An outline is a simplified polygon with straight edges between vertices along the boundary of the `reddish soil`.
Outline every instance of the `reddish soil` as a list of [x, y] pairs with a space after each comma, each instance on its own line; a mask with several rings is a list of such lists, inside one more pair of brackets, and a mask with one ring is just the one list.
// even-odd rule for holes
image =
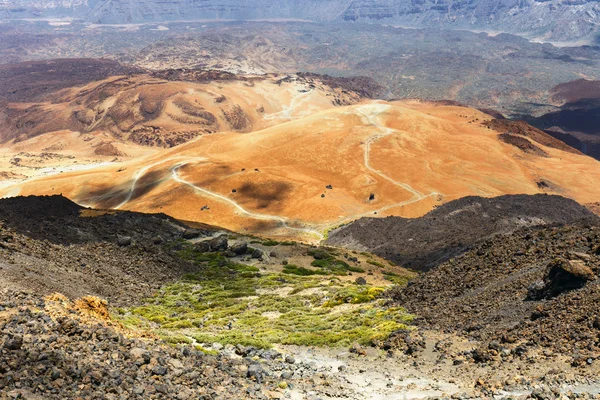
[[552, 96], [552, 100], [559, 102], [573, 102], [585, 99], [591, 99], [600, 98], [600, 81], [594, 81], [583, 79], [563, 83], [556, 86], [551, 90]]
[[518, 148], [524, 152], [530, 154], [534, 154], [543, 157], [548, 157], [547, 153], [527, 139], [523, 137], [507, 133], [499, 134], [499, 139], [508, 144], [510, 144]]
[[490, 121], [484, 122], [486, 126], [501, 133], [506, 133], [528, 137], [536, 142], [545, 146], [576, 154], [581, 154], [579, 151], [559, 140], [551, 136], [543, 131], [532, 126], [523, 121], [518, 121], [503, 119], [495, 119]]

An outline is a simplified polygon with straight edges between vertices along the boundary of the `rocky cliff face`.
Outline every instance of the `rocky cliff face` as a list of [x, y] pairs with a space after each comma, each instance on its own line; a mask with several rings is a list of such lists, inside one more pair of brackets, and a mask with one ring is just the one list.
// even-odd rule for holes
[[392, 1], [374, 0], [354, 0], [341, 17], [348, 21], [395, 21], [401, 24], [418, 27], [434, 27], [476, 29], [524, 34], [546, 40], [568, 40], [587, 36], [598, 29], [600, 9], [597, 3], [584, 0], [567, 1], [561, 0], [540, 1], [532, 0], [468, 0], [464, 1], [442, 0], [396, 0]]
[[499, 31], [522, 34], [541, 39], [559, 41], [593, 37], [600, 23], [600, 6], [596, 1], [582, 0], [550, 0], [546, 1], [526, 0], [465, 0], [461, 1], [447, 0], [225, 0], [172, 0], [168, 1], [150, 0], [60, 0], [51, 1], [33, 0], [0, 0], [0, 18], [69, 17], [96, 23], [132, 23], [203, 19], [303, 19], [317, 21], [354, 21], [396, 24], [417, 27], [433, 27]]

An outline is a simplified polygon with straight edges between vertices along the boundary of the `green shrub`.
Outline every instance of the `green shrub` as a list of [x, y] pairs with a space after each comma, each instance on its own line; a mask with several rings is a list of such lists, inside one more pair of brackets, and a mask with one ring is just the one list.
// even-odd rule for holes
[[365, 272], [363, 268], [352, 266], [345, 262], [345, 261], [333, 258], [329, 258], [327, 259], [316, 259], [310, 264], [313, 266], [325, 270], [330, 271], [331, 274], [336, 275], [347, 275], [348, 272], [356, 272], [361, 273]]
[[385, 264], [384, 266], [383, 264], [373, 260], [369, 259], [368, 261], [367, 259], [367, 263], [381, 268], [385, 268]]
[[293, 264], [289, 264], [284, 266], [283, 273], [288, 274], [292, 274], [302, 276], [325, 275], [327, 275], [327, 272], [320, 270], [313, 270], [302, 267]]
[[[172, 344], [193, 342], [191, 338], [200, 343], [240, 344], [266, 348], [275, 343], [316, 346], [346, 346], [356, 342], [366, 345], [385, 337], [395, 330], [407, 328], [406, 324], [413, 318], [402, 309], [386, 307], [380, 298], [383, 288], [355, 285], [331, 276], [324, 280], [323, 276], [338, 272], [347, 273], [351, 267], [343, 261], [332, 258], [328, 260], [313, 260], [323, 265], [313, 270], [290, 264], [284, 267], [284, 273], [256, 274], [255, 267], [232, 263], [217, 256], [198, 264], [198, 272], [180, 281], [163, 287], [153, 296], [144, 300], [142, 306], [122, 310], [114, 316], [126, 326], [153, 331]], [[343, 303], [354, 304], [353, 307], [335, 308]], [[312, 288], [317, 290], [305, 291]]]
[[387, 271], [383, 271], [384, 277], [384, 279], [391, 282], [396, 285], [403, 286], [407, 284], [410, 279], [410, 277], [406, 276], [401, 276], [393, 272]]
[[272, 240], [271, 241], [270, 239], [263, 242], [262, 241], [262, 245], [272, 247], [272, 246], [276, 246], [280, 244], [278, 241]]
[[316, 250], [311, 250], [307, 253], [311, 256], [316, 260], [327, 260], [333, 258], [331, 254], [329, 254], [326, 250], [322, 249], [314, 249]]

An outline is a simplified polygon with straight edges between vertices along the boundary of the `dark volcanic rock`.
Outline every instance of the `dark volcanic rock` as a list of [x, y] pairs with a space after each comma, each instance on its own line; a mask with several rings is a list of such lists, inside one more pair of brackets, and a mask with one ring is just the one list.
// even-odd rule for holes
[[183, 232], [182, 237], [185, 239], [191, 240], [189, 239], [195, 239], [201, 236], [201, 231], [196, 229], [187, 229]]
[[515, 135], [507, 133], [499, 134], [499, 139], [508, 144], [510, 144], [518, 148], [524, 152], [530, 154], [532, 154], [543, 157], [548, 157], [547, 153], [527, 139], [520, 136]]
[[109, 299], [114, 304], [124, 304], [149, 295], [160, 286], [196, 270], [193, 265], [177, 256], [175, 247], [186, 227], [171, 218], [161, 214], [153, 215], [128, 212], [108, 212], [87, 210], [61, 196], [35, 197], [0, 199], [0, 259], [2, 263], [0, 278], [0, 288], [11, 288], [29, 291], [42, 295], [59, 292], [71, 297], [94, 295]]
[[492, 198], [466, 197], [446, 204], [420, 218], [410, 219], [398, 217], [389, 217], [381, 219], [363, 218], [330, 233], [327, 244], [342, 246], [362, 251], [367, 250], [405, 267], [421, 270], [428, 270], [445, 261], [464, 252], [478, 242], [497, 234], [508, 234], [522, 227], [579, 223], [600, 226], [600, 218], [574, 201], [559, 196], [539, 195], [509, 195]]
[[261, 383], [263, 379], [264, 375], [264, 371], [260, 364], [253, 364], [248, 367], [247, 373], [247, 377], [255, 380], [259, 383]]
[[[417, 323], [422, 326], [458, 332], [483, 343], [501, 342], [518, 357], [529, 348], [539, 346], [564, 354], [577, 353], [586, 360], [600, 356], [597, 325], [598, 305], [600, 298], [600, 281], [596, 277], [600, 271], [600, 257], [592, 251], [600, 240], [600, 227], [563, 226], [559, 227], [537, 227], [523, 228], [509, 235], [487, 239], [460, 256], [447, 261], [410, 282], [407, 287], [393, 289], [389, 293], [393, 301], [419, 316]], [[569, 259], [576, 255], [580, 256], [578, 260]]]
[[173, 239], [179, 236], [186, 227], [173, 219], [163, 214], [146, 214], [130, 212], [99, 213], [91, 218], [81, 214], [87, 209], [62, 196], [30, 196], [9, 198], [0, 200], [0, 219], [8, 227], [35, 240], [46, 240], [52, 243], [65, 245], [98, 242], [113, 241], [116, 237], [128, 237], [137, 241], [148, 241], [159, 233], [165, 238]]
[[[0, 304], [6, 304], [7, 297], [13, 305], [9, 315], [0, 315], [0, 338], [5, 338], [4, 344], [0, 343], [0, 399], [108, 399], [112, 398], [141, 399], [230, 399], [273, 398], [267, 395], [269, 389], [276, 387], [277, 381], [271, 378], [261, 366], [249, 360], [207, 355], [189, 345], [170, 346], [156, 340], [131, 338], [116, 330], [106, 321], [91, 319], [70, 306], [56, 314], [64, 300], [41, 299], [22, 293], [0, 293]], [[74, 330], [65, 330], [66, 326], [79, 327]], [[253, 389], [253, 394], [249, 395], [248, 388]]]
[[9, 336], [6, 339], [3, 346], [5, 349], [12, 350], [20, 350], [23, 344], [23, 336], [18, 334], [17, 335]]
[[[555, 138], [543, 131], [530, 125], [523, 121], [519, 121], [504, 119], [495, 119], [484, 123], [488, 127], [499, 132], [502, 140], [521, 148], [525, 147], [531, 152], [533, 147], [537, 147], [523, 137], [531, 139], [536, 142], [545, 146], [577, 154], [581, 154], [579, 151], [560, 140]], [[544, 152], [539, 148], [536, 153]], [[502, 135], [508, 135], [503, 138]], [[529, 143], [525, 144], [524, 140]]]
[[223, 251], [227, 250], [228, 246], [228, 240], [226, 236], [220, 236], [216, 238], [209, 241], [210, 245], [212, 251]]
[[586, 266], [584, 262], [579, 260], [557, 260], [552, 264], [551, 264], [547, 279], [550, 292], [553, 297], [563, 292], [582, 288], [589, 281], [596, 280], [596, 275], [590, 267]]
[[262, 250], [258, 249], [253, 249], [251, 255], [252, 258], [259, 259], [263, 257], [264, 256], [264, 252]]
[[123, 66], [116, 61], [105, 59], [58, 59], [54, 60], [32, 61], [21, 63], [0, 65], [0, 80], [3, 84], [0, 90], [0, 97], [9, 101], [26, 101], [45, 100], [45, 96], [61, 89], [76, 86], [82, 86], [90, 82], [104, 79], [111, 76], [141, 73], [143, 69], [127, 66]]
[[219, 236], [219, 237], [207, 240], [202, 241], [195, 244], [196, 251], [203, 252], [220, 252], [228, 250], [228, 240], [226, 236]]
[[239, 242], [232, 244], [229, 249], [236, 255], [242, 255], [246, 253], [247, 252], [248, 246], [246, 242]]
[[132, 241], [132, 238], [128, 236], [123, 236], [118, 238], [117, 243], [119, 246], [123, 246], [122, 247], [131, 245]]

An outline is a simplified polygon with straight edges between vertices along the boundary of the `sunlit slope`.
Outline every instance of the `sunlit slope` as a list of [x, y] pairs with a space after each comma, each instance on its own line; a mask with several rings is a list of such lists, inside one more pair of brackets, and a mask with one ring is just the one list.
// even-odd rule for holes
[[226, 131], [248, 132], [275, 125], [290, 118], [297, 118], [340, 105], [356, 103], [360, 98], [356, 93], [338, 88], [331, 88], [316, 78], [309, 77], [268, 75], [264, 76], [233, 76], [227, 75], [223, 78], [208, 76], [171, 76], [165, 71], [165, 78], [146, 75], [118, 76], [76, 87], [65, 89], [46, 95], [43, 101], [7, 103], [8, 115], [0, 126], [0, 141], [5, 147], [13, 138], [17, 144], [37, 136], [63, 131], [72, 131], [84, 134], [97, 135], [103, 134], [117, 141], [134, 143], [147, 146], [172, 147], [204, 134]]
[[240, 231], [266, 234], [317, 238], [329, 228], [362, 216], [420, 216], [443, 202], [470, 195], [489, 196], [522, 193], [557, 193], [584, 203], [596, 202], [600, 197], [600, 163], [588, 157], [535, 144], [549, 156], [534, 155], [499, 139], [498, 133], [480, 124], [491, 117], [473, 109], [408, 101], [395, 103], [371, 102], [328, 110], [252, 133], [226, 133], [209, 135], [149, 157], [122, 164], [31, 181], [5, 190], [5, 194], [39, 194], [62, 193], [84, 205], [150, 212], [164, 212], [181, 219], [209, 223]]
[[4, 180], [0, 187], [5, 187], [24, 180], [58, 173], [93, 168], [101, 164], [120, 162], [154, 154], [204, 135], [222, 132], [247, 132], [259, 130], [335, 107], [360, 102], [360, 95], [338, 86], [334, 88], [324, 83], [316, 76], [278, 75], [238, 76], [200, 71], [166, 71], [163, 78], [146, 75], [118, 76], [60, 90], [35, 98], [36, 102], [16, 101], [5, 104], [8, 109], [0, 111], [0, 175]]

